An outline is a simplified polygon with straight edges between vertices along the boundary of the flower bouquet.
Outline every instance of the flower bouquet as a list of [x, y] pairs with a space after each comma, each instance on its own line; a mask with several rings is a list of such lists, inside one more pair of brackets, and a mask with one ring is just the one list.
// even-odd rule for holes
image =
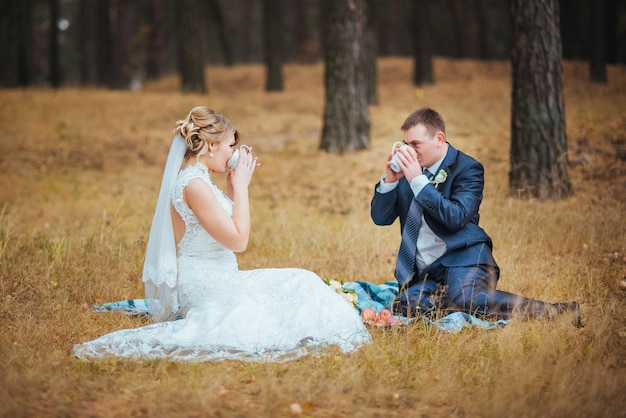
[[346, 289], [342, 286], [344, 282], [336, 279], [324, 279], [324, 282], [332, 289], [341, 296], [348, 302], [352, 304], [355, 309], [358, 309], [358, 297], [355, 291], [351, 289]]
[[391, 312], [387, 309], [383, 309], [377, 313], [373, 308], [364, 308], [361, 313], [362, 321], [366, 324], [370, 325], [387, 327], [395, 325], [402, 324], [401, 320], [392, 316]]

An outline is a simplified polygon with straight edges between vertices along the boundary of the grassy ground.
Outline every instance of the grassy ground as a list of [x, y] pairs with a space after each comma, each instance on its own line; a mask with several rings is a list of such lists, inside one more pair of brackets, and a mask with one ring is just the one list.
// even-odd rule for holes
[[[264, 70], [259, 66], [207, 69], [209, 95], [179, 94], [175, 77], [147, 85], [142, 92], [115, 92], [100, 90], [3, 90], [0, 98], [0, 416], [52, 416], [345, 417], [494, 416], [553, 417], [625, 416], [626, 262], [626, 73], [623, 67], [609, 67], [609, 85], [589, 84], [586, 63], [565, 63], [564, 75], [570, 171], [576, 195], [564, 201], [544, 202], [511, 198], [508, 191], [510, 76], [509, 63], [435, 60], [435, 85], [419, 89], [410, 85], [411, 60], [387, 59], [379, 62], [379, 105], [371, 107], [372, 139], [370, 150], [339, 156], [318, 152], [324, 98], [322, 65], [285, 67], [286, 92], [268, 94], [263, 91]], [[484, 162], [487, 180], [480, 223], [495, 239], [495, 255], [503, 271], [499, 288], [549, 301], [580, 300], [586, 327], [577, 330], [568, 320], [515, 322], [494, 332], [471, 328], [455, 335], [425, 328], [419, 324], [390, 330], [372, 329], [373, 343], [347, 356], [335, 351], [285, 364], [135, 362], [110, 360], [86, 363], [71, 357], [72, 345], [113, 330], [145, 324], [145, 320], [90, 312], [92, 304], [144, 296], [140, 278], [146, 241], [174, 122], [199, 103], [213, 107], [234, 121], [263, 164], [252, 181], [253, 235], [249, 249], [238, 257], [242, 268], [304, 266], [323, 277], [383, 282], [391, 279], [399, 238], [398, 227], [375, 227], [369, 217], [369, 199], [392, 143], [400, 138], [399, 127], [409, 112], [424, 104], [440, 111], [447, 121], [449, 142]]]

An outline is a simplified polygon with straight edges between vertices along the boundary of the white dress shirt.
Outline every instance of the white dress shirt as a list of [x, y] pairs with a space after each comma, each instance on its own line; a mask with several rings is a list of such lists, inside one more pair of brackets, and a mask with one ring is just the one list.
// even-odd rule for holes
[[[446, 252], [447, 248], [444, 241], [435, 234], [425, 221], [422, 214], [422, 220], [419, 231], [417, 240], [416, 263], [421, 272]], [[410, 185], [415, 197], [429, 182], [428, 177], [424, 174], [414, 177]], [[397, 186], [398, 182], [388, 183], [385, 182], [385, 176], [383, 176], [378, 186], [377, 191], [381, 193], [386, 193], [394, 190]], [[430, 167], [423, 167], [435, 176], [445, 156]]]

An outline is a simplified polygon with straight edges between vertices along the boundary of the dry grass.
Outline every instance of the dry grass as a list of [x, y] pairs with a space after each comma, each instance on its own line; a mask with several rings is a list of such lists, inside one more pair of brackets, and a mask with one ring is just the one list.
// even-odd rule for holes
[[[626, 162], [626, 74], [623, 67], [609, 67], [609, 86], [590, 85], [585, 63], [565, 63], [564, 82], [574, 197], [557, 203], [510, 199], [507, 188], [510, 84], [508, 63], [435, 60], [436, 85], [417, 90], [409, 84], [411, 64], [406, 58], [380, 61], [379, 105], [371, 108], [372, 142], [370, 150], [342, 156], [328, 155], [317, 151], [323, 107], [322, 65], [286, 67], [286, 92], [274, 94], [263, 93], [263, 67], [208, 68], [210, 95], [179, 95], [175, 77], [148, 85], [142, 93], [89, 90], [4, 90], [0, 95], [0, 416], [172, 416], [271, 417], [289, 416], [291, 403], [300, 403], [305, 417], [501, 416], [548, 417], [625, 416], [626, 260]], [[449, 141], [484, 162], [487, 182], [481, 222], [495, 240], [495, 254], [503, 271], [500, 288], [550, 301], [580, 299], [586, 328], [576, 330], [566, 319], [549, 322], [515, 322], [498, 331], [468, 330], [451, 335], [416, 325], [390, 330], [372, 329], [374, 342], [348, 357], [336, 352], [285, 364], [132, 362], [111, 360], [88, 363], [75, 360], [69, 351], [74, 344], [122, 327], [138, 327], [144, 320], [89, 312], [92, 304], [143, 296], [140, 280], [145, 244], [174, 122], [195, 105], [208, 104], [234, 120], [263, 163], [252, 186], [254, 234], [248, 251], [239, 257], [242, 268], [295, 266], [308, 268], [326, 277], [382, 282], [391, 279], [399, 235], [398, 227], [376, 228], [369, 218], [369, 198], [391, 144], [399, 138], [399, 125], [412, 109], [426, 104], [440, 110], [447, 119]]]

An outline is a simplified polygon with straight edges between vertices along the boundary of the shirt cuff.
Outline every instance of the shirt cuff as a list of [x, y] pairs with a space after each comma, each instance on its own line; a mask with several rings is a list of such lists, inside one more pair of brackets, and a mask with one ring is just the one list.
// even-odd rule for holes
[[386, 175], [383, 175], [377, 188], [378, 193], [385, 193], [389, 192], [393, 190], [397, 187], [398, 181], [390, 183], [386, 183], [385, 180]]
[[421, 191], [429, 182], [428, 177], [425, 175], [418, 175], [411, 181], [410, 186], [415, 196], [417, 196]]

